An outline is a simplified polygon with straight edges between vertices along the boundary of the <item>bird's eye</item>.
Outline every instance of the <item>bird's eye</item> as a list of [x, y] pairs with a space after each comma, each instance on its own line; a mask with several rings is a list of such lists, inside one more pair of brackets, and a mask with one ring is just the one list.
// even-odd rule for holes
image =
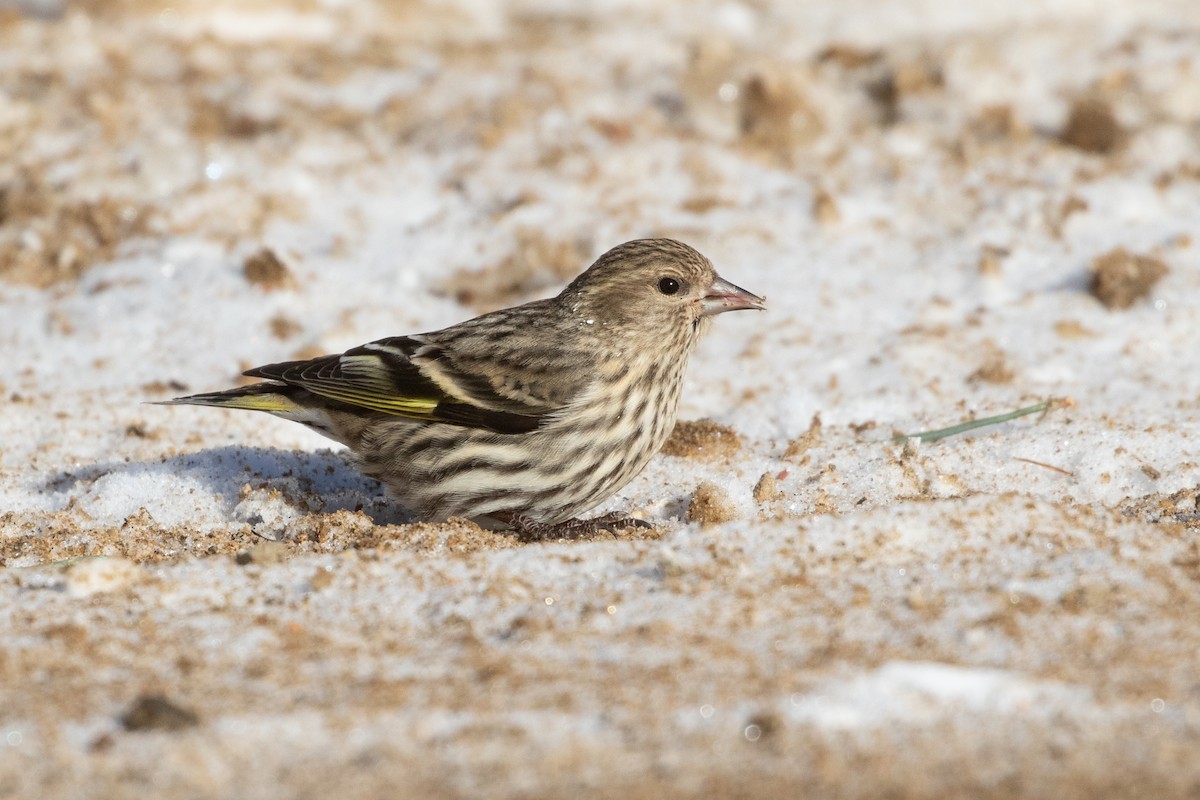
[[665, 295], [675, 295], [680, 289], [680, 283], [677, 279], [669, 277], [662, 277], [658, 284], [659, 291]]

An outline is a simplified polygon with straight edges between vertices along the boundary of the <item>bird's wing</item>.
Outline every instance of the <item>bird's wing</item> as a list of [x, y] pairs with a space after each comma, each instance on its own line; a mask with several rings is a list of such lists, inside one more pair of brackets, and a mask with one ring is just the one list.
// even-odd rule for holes
[[446, 350], [420, 336], [405, 336], [380, 340], [334, 355], [308, 360], [265, 365], [246, 371], [244, 375], [274, 380], [300, 387], [326, 399], [356, 408], [419, 421], [440, 422], [507, 433], [522, 433], [536, 429], [548, 415], [560, 410], [564, 404], [548, 403], [534, 397], [498, 391], [487, 378], [456, 367], [453, 358]]

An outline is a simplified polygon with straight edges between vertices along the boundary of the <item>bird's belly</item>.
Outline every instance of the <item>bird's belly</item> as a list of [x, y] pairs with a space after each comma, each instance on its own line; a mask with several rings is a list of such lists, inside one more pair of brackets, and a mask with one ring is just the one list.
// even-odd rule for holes
[[676, 402], [662, 403], [662, 397], [634, 398], [618, 416], [588, 409], [541, 430], [523, 434], [500, 434], [453, 426], [395, 422], [365, 435], [359, 455], [363, 470], [384, 483], [403, 505], [429, 519], [442, 520], [455, 516], [474, 518], [503, 513], [515, 513], [550, 525], [576, 516], [603, 502], [643, 470], [674, 427]]

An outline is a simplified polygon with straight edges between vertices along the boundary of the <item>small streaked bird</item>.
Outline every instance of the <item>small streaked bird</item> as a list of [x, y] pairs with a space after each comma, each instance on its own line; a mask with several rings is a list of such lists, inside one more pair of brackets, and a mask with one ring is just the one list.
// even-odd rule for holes
[[713, 316], [731, 310], [765, 308], [765, 300], [719, 277], [709, 260], [688, 245], [669, 239], [645, 239], [626, 242], [605, 253], [555, 297], [489, 313], [437, 331], [378, 340], [339, 354], [254, 368], [244, 373], [263, 382], [219, 392], [192, 395], [166, 402], [263, 411], [307, 426], [349, 447], [362, 471], [383, 483], [404, 507], [431, 521], [465, 516], [489, 527], [510, 527], [533, 536], [589, 527], [619, 528], [637, 523], [618, 514], [581, 522], [575, 517], [604, 501], [638, 474], [663, 444], [674, 427], [685, 365]]

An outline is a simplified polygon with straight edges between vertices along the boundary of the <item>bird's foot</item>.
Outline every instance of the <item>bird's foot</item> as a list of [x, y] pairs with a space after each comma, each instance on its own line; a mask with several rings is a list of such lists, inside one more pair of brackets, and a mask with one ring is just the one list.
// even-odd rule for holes
[[545, 541], [559, 539], [576, 539], [592, 536], [602, 531], [617, 532], [630, 528], [653, 529], [654, 524], [617, 512], [589, 519], [571, 519], [551, 524], [536, 521], [521, 515], [513, 515], [507, 520], [514, 535], [523, 542]]

